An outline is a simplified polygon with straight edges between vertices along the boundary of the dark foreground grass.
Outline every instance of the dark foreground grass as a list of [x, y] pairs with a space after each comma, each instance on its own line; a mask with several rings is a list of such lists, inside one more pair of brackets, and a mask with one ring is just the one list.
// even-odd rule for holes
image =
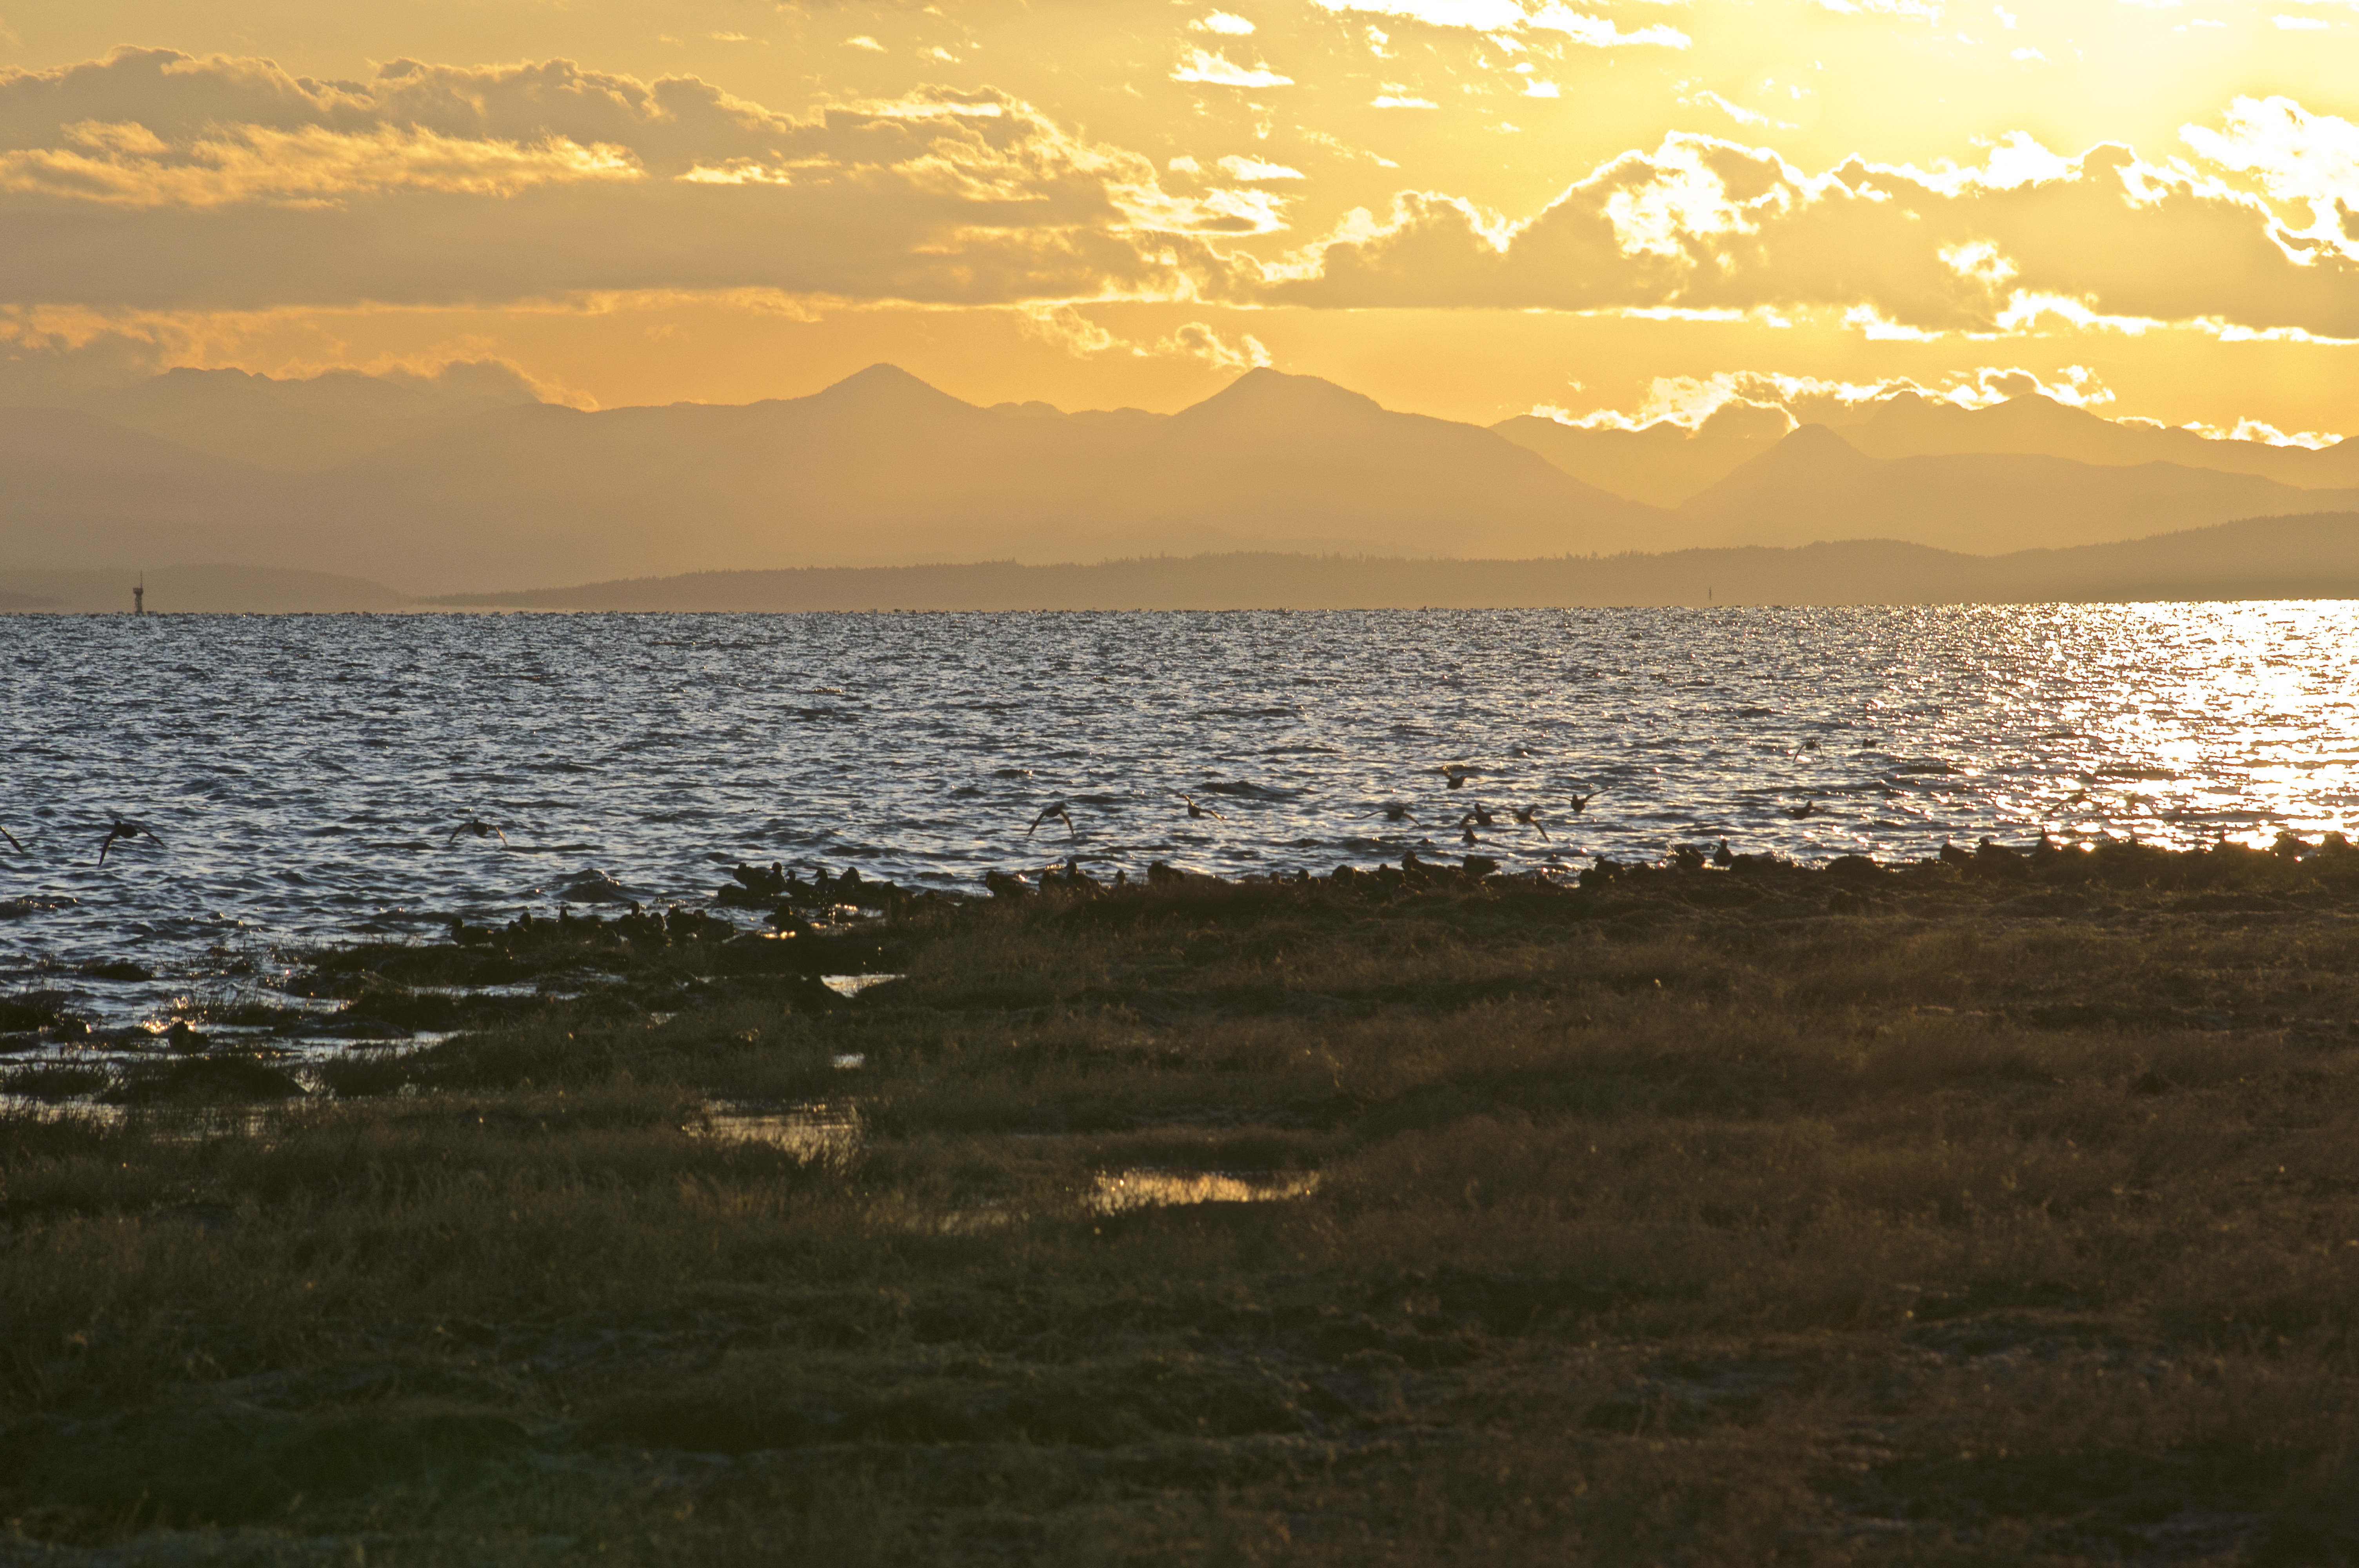
[[[342, 1097], [242, 1119], [162, 1112], [0, 1122], [0, 1561], [34, 1563], [2339, 1563], [2359, 1552], [2359, 856], [2122, 850], [1879, 871], [1860, 865], [1593, 874], [1586, 890], [1454, 876], [1060, 893], [900, 910], [875, 937], [908, 978], [843, 1004], [815, 989], [732, 986], [685, 932], [662, 984], [717, 989], [670, 1017], [618, 1004], [516, 1021], [413, 1054], [359, 1053], [332, 1072]], [[1121, 1173], [1225, 1174], [1272, 1200], [1125, 1207], [1103, 1197]], [[352, 995], [360, 973], [481, 961], [453, 948], [328, 957]]]

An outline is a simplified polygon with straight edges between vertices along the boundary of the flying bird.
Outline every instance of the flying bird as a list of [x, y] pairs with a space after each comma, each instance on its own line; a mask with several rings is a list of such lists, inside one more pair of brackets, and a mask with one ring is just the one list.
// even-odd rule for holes
[[1472, 809], [1462, 815], [1457, 825], [1462, 828], [1470, 825], [1484, 827], [1494, 826], [1495, 815], [1477, 802]]
[[1511, 814], [1517, 824], [1536, 829], [1545, 840], [1550, 839], [1545, 827], [1538, 819], [1540, 807], [1536, 806], [1511, 808]]
[[1462, 824], [1462, 839], [1467, 846], [1475, 846], [1481, 842], [1470, 819]]
[[1462, 788], [1471, 775], [1468, 770], [1462, 765], [1451, 764], [1440, 769], [1445, 777], [1447, 788], [1454, 790]]
[[1397, 803], [1387, 803], [1373, 812], [1361, 814], [1364, 816], [1381, 815], [1387, 822], [1397, 823], [1405, 820], [1413, 823], [1419, 822], [1407, 805]]
[[1593, 790], [1587, 795], [1570, 794], [1571, 809], [1576, 816], [1584, 813], [1590, 804], [1603, 791]]
[[1077, 839], [1078, 834], [1065, 802], [1051, 802], [1037, 815], [1026, 835], [1027, 841], [1040, 826], [1052, 819], [1060, 820], [1067, 827], [1070, 838]]
[[4, 827], [0, 827], [0, 838], [5, 838], [8, 844], [20, 854], [27, 853], [22, 844]]
[[1192, 795], [1184, 795], [1180, 797], [1186, 802], [1189, 816], [1192, 819], [1210, 818], [1225, 822], [1225, 816], [1215, 809], [1200, 805]]
[[1814, 801], [1806, 800], [1799, 807], [1785, 808], [1784, 815], [1789, 818], [1799, 820], [1809, 818], [1817, 813], [1817, 807]]
[[507, 843], [504, 832], [497, 827], [476, 817], [471, 817], [453, 829], [446, 842], [446, 849], [453, 845], [459, 837], [470, 834], [479, 839], [497, 837], [505, 847]]
[[103, 840], [97, 861], [102, 867], [112, 846], [116, 841], [144, 837], [153, 838], [160, 845], [163, 841], [154, 829], [120, 818], [116, 818]]

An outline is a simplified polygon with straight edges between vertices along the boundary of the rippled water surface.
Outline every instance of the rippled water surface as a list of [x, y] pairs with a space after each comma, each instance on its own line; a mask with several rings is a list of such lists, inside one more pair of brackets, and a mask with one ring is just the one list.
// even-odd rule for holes
[[[2132, 836], [2169, 844], [2359, 827], [2359, 606], [2348, 602], [1932, 609], [1183, 614], [0, 618], [6, 826], [27, 852], [0, 844], [0, 986], [60, 988], [114, 1016], [153, 1006], [221, 966], [225, 947], [424, 930], [451, 912], [484, 920], [550, 905], [593, 869], [641, 901], [705, 900], [739, 860], [861, 868], [864, 875], [953, 888], [1074, 851], [1100, 876], [1157, 860], [1233, 875], [1465, 851], [1455, 820], [1478, 802], [1499, 813], [1475, 849], [1513, 868], [1660, 856], [1673, 843], [1728, 838], [1738, 850], [1924, 857], [1944, 838]], [[130, 959], [158, 972], [154, 983], [90, 975], [90, 967]], [[117, 814], [159, 834], [97, 852]], [[1067, 801], [1079, 838], [1053, 820], [1027, 839], [1038, 812]], [[448, 838], [473, 815], [506, 838]], [[1537, 805], [1539, 828], [1516, 827], [1505, 808]], [[1389, 825], [1375, 809], [1397, 801], [1419, 820]], [[1181, 793], [1224, 815], [1191, 820]]]

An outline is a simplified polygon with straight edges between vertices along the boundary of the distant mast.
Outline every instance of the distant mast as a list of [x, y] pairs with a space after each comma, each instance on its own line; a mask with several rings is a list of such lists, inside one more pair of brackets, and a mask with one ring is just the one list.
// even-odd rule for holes
[[137, 585], [134, 588], [135, 615], [144, 615], [144, 573], [142, 573]]

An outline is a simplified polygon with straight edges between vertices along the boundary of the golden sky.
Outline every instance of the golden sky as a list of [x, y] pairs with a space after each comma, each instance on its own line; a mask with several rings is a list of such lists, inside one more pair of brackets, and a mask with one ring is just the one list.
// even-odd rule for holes
[[1902, 382], [1978, 399], [2038, 385], [2108, 415], [2316, 436], [2359, 431], [2359, 0], [2019, 0], [2017, 5], [1911, 0], [1088, 0], [780, 5], [763, 0], [0, 0], [0, 401], [54, 399], [169, 364], [236, 365], [277, 375], [504, 359], [555, 396], [589, 406], [799, 395], [886, 359], [968, 400], [1179, 408], [1256, 362], [1335, 379], [1397, 407], [1486, 423], [1540, 406], [1574, 417], [1695, 416], [1731, 396], [1795, 405]]

